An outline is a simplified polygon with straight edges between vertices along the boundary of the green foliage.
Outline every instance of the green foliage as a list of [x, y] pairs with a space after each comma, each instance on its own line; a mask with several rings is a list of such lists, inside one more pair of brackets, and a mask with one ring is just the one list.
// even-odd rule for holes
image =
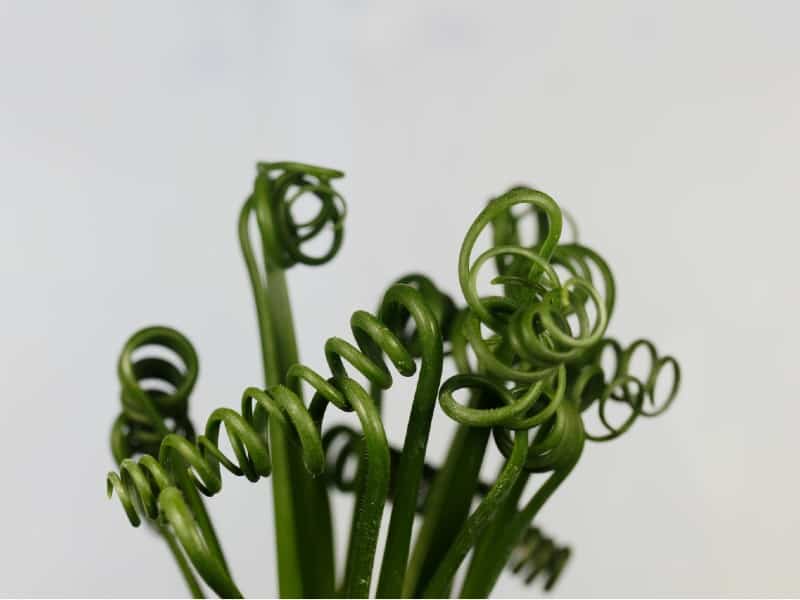
[[[641, 339], [625, 348], [605, 334], [615, 303], [615, 282], [607, 263], [594, 251], [576, 242], [561, 243], [562, 213], [555, 201], [541, 192], [519, 186], [490, 201], [468, 230], [459, 255], [458, 274], [465, 305], [459, 306], [424, 275], [412, 274], [389, 286], [375, 314], [357, 310], [350, 319], [354, 343], [333, 336], [325, 344], [328, 372], [320, 373], [299, 363], [285, 273], [294, 264], [320, 265], [334, 257], [342, 242], [345, 204], [331, 184], [341, 172], [295, 163], [260, 163], [253, 191], [240, 213], [239, 236], [255, 299], [266, 386], [245, 389], [239, 411], [221, 407], [211, 414], [201, 435], [196, 435], [188, 414], [188, 400], [198, 374], [198, 358], [189, 340], [169, 327], [148, 327], [131, 336], [119, 359], [122, 410], [111, 431], [112, 452], [120, 468], [106, 477], [109, 496], [115, 490], [133, 526], [145, 520], [167, 541], [194, 597], [203, 594], [197, 575], [220, 596], [240, 597], [201, 497], [217, 494], [222, 488], [222, 469], [252, 481], [272, 476], [280, 595], [287, 597], [368, 597], [382, 516], [391, 502], [387, 540], [381, 556], [377, 592], [378, 597], [450, 596], [455, 575], [468, 553], [473, 550], [459, 596], [487, 597], [507, 564], [530, 580], [542, 573], [546, 590], [556, 583], [570, 553], [531, 525], [538, 511], [570, 473], [583, 452], [585, 441], [606, 441], [620, 436], [640, 417], [655, 416], [667, 408], [679, 390], [680, 370], [674, 358], [661, 356], [651, 342]], [[381, 418], [382, 395], [393, 382], [390, 366], [403, 377], [417, 376], [403, 448], [390, 447]], [[342, 579], [338, 584], [328, 489], [354, 493], [355, 501]], [[436, 403], [458, 425], [443, 464], [437, 468], [425, 463], [426, 449]], [[491, 438], [506, 460], [494, 482], [482, 482], [479, 473]], [[317, 216], [303, 223], [293, 218], [292, 205], [304, 195], [318, 200]], [[360, 431], [339, 424], [325, 428], [325, 413], [331, 409], [357, 414]], [[305, 253], [306, 244], [328, 227], [332, 232], [330, 247], [318, 257]], [[479, 272], [493, 264], [495, 295], [478, 292]], [[474, 246], [487, 227], [492, 233], [492, 247], [473, 258]], [[645, 353], [650, 371], [637, 376], [631, 366], [636, 353]], [[530, 499], [521, 498], [529, 479], [535, 473], [545, 477]], [[218, 447], [223, 429], [235, 456], [226, 456]], [[657, 399], [657, 381], [672, 372], [663, 398]], [[441, 382], [445, 360], [453, 363], [456, 374]], [[249, 231], [254, 223], [262, 255], [259, 261]], [[419, 533], [411, 543], [414, 518], [421, 518]], [[154, 347], [169, 349], [172, 355], [145, 352]], [[308, 404], [303, 400], [303, 387], [314, 392]], [[627, 414], [616, 421], [610, 413], [621, 409]]]

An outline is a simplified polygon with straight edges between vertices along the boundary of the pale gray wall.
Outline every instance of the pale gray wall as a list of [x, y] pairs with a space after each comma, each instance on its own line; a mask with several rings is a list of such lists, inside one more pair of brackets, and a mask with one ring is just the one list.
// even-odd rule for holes
[[[114, 363], [124, 337], [144, 323], [169, 323], [189, 333], [201, 353], [202, 371], [191, 411], [199, 423], [216, 405], [234, 406], [243, 387], [260, 381], [254, 313], [235, 238], [234, 221], [259, 159], [296, 159], [341, 168], [349, 174], [339, 187], [350, 203], [345, 246], [335, 262], [320, 269], [297, 268], [290, 276], [303, 358], [321, 367], [323, 339], [345, 334], [350, 311], [374, 306], [382, 289], [396, 275], [423, 268], [456, 293], [455, 261], [460, 238], [486, 198], [521, 180], [536, 184], [577, 215], [584, 241], [604, 253], [618, 277], [619, 304], [610, 331], [626, 342], [645, 334], [681, 360], [686, 380], [674, 409], [607, 446], [590, 445], [576, 472], [541, 513], [541, 524], [577, 550], [556, 595], [797, 595], [800, 488], [798, 481], [797, 277], [796, 256], [800, 74], [799, 4], [770, 2], [630, 3], [397, 3], [393, 6], [325, 3], [0, 3], [0, 395], [2, 399], [0, 593], [33, 595], [183, 595], [185, 591], [163, 547], [145, 531], [131, 530], [116, 500], [105, 501], [103, 476], [112, 465], [106, 435], [118, 408]], [[210, 504], [242, 588], [250, 594], [272, 594], [274, 589], [270, 486], [229, 479]], [[392, 439], [398, 440], [409, 402], [400, 395], [390, 406]], [[500, 596], [541, 593], [507, 576], [496, 590]], [[448, 420], [439, 417], [431, 450], [442, 452]]]

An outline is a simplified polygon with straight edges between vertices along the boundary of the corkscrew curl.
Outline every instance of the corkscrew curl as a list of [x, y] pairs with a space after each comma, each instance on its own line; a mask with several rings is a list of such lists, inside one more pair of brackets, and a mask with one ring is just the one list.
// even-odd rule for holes
[[[323, 466], [324, 459], [316, 425], [310, 418], [298, 397], [281, 385], [265, 391], [249, 387], [243, 395], [241, 414], [226, 408], [216, 409], [208, 419], [204, 434], [192, 441], [174, 432], [161, 436], [157, 458], [147, 453], [137, 461], [127, 458], [121, 461], [119, 474], [111, 472], [107, 478], [108, 493], [116, 492], [132, 525], [138, 526], [143, 518], [171, 528], [200, 575], [218, 593], [225, 596], [240, 596], [239, 592], [229, 575], [223, 559], [213, 550], [214, 540], [198, 522], [197, 507], [189, 506], [180, 488], [180, 478], [188, 476], [190, 483], [208, 497], [217, 493], [222, 487], [221, 468], [254, 481], [270, 474], [271, 469], [266, 425], [269, 418], [274, 419], [298, 441], [308, 471], [319, 474]], [[140, 408], [145, 417], [155, 398], [173, 416], [183, 410], [197, 375], [196, 355], [189, 341], [176, 331], [165, 328], [149, 328], [134, 335], [124, 349], [120, 361], [120, 378], [128, 405]], [[178, 377], [178, 368], [167, 360], [150, 358], [135, 362], [130, 358], [134, 351], [145, 345], [159, 343], [177, 352], [187, 365], [184, 377]], [[154, 374], [161, 374], [176, 386], [172, 393], [144, 388], [141, 381]], [[235, 461], [227, 457], [219, 448], [219, 436], [223, 425], [235, 456]]]
[[231, 579], [224, 561], [217, 556], [212, 548], [212, 542], [198, 522], [196, 512], [191, 509], [168, 469], [158, 460], [147, 454], [136, 461], [127, 458], [121, 462], [119, 474], [110, 471], [107, 477], [107, 493], [110, 498], [115, 491], [133, 527], [139, 527], [142, 516], [165, 530], [169, 527], [175, 535], [197, 571], [210, 587], [223, 597], [242, 597], [241, 593]]
[[551, 538], [545, 535], [539, 528], [529, 527], [515, 548], [513, 552], [509, 567], [513, 573], [522, 575], [526, 584], [530, 583], [542, 573], [546, 578], [543, 587], [545, 591], [550, 591], [556, 584], [570, 558], [571, 551], [569, 547], [560, 546]]
[[[122, 484], [120, 499], [133, 525], [138, 527], [141, 514], [150, 519], [157, 519], [160, 513], [157, 500], [165, 489], [174, 485], [169, 473], [173, 472], [174, 458], [180, 457], [196, 487], [206, 496], [212, 496], [222, 489], [221, 467], [238, 476], [244, 476], [252, 482], [270, 475], [271, 469], [267, 423], [270, 418], [278, 421], [284, 430], [293, 434], [291, 439], [299, 446], [307, 469], [313, 474], [320, 475], [324, 466], [324, 454], [316, 425], [297, 396], [285, 386], [278, 385], [266, 390], [249, 387], [243, 392], [241, 413], [225, 408], [219, 408], [212, 412], [207, 421], [204, 433], [193, 443], [181, 435], [170, 433], [163, 438], [157, 460], [148, 454], [137, 462], [130, 459], [122, 460], [119, 478], [115, 473], [109, 474], [108, 485], [120, 492], [118, 483]], [[226, 456], [219, 448], [220, 433], [223, 426], [236, 460]]]
[[[458, 264], [459, 281], [463, 295], [469, 307], [483, 323], [493, 328], [501, 327], [502, 323], [483, 302], [477, 289], [477, 281], [480, 269], [490, 259], [498, 260], [502, 257], [527, 257], [535, 263], [523, 278], [518, 272], [513, 274], [515, 282], [536, 283], [540, 277], [542, 264], [550, 258], [556, 247], [560, 236], [562, 225], [561, 210], [551, 197], [541, 192], [526, 188], [515, 188], [501, 196], [492, 200], [473, 222], [468, 230], [461, 247]], [[524, 247], [517, 245], [496, 245], [478, 257], [474, 263], [470, 265], [471, 256], [475, 245], [482, 232], [496, 219], [506, 214], [515, 206], [520, 204], [532, 206], [543, 213], [546, 217], [548, 225], [544, 238], [537, 247], [535, 252], [529, 252]], [[494, 283], [508, 283], [511, 281], [494, 279]]]
[[[487, 543], [478, 544], [461, 593], [486, 595], [524, 528], [576, 464], [582, 452], [586, 435], [578, 407], [567, 394], [575, 373], [591, 362], [604, 335], [615, 300], [615, 282], [606, 262], [596, 253], [578, 242], [559, 245], [562, 217], [557, 204], [547, 195], [520, 186], [491, 201], [469, 229], [459, 256], [459, 279], [468, 307], [463, 323], [463, 337], [477, 358], [477, 371], [455, 375], [443, 383], [439, 399], [444, 413], [466, 427], [491, 427], [496, 446], [508, 461], [496, 484], [467, 523], [473, 528], [491, 527], [496, 550]], [[444, 592], [460, 561], [476, 538], [467, 529], [459, 535], [424, 593], [431, 597]], [[523, 244], [515, 209], [520, 205], [537, 215], [538, 239], [529, 245]], [[491, 260], [498, 274], [490, 283], [502, 286], [502, 295], [480, 296], [476, 288], [480, 271]], [[528, 473], [551, 473], [523, 509], [515, 509]], [[494, 245], [472, 260], [473, 248], [484, 229], [492, 225]], [[454, 392], [467, 388], [484, 399], [478, 406], [457, 403]], [[509, 522], [488, 524], [499, 510], [505, 510]], [[634, 383], [626, 379], [622, 382], [631, 399], [635, 397]], [[602, 295], [594, 284], [602, 284]], [[526, 434], [533, 429], [532, 441]], [[606, 421], [603, 407], [601, 419]]]
[[[576, 244], [558, 246], [562, 219], [560, 209], [549, 196], [534, 190], [518, 187], [491, 201], [476, 219], [466, 235], [459, 257], [459, 277], [468, 308], [464, 323], [464, 337], [477, 357], [482, 373], [454, 375], [442, 385], [439, 399], [444, 413], [463, 425], [495, 428], [495, 437], [502, 452], [509, 457], [513, 445], [506, 430], [539, 429], [529, 450], [528, 468], [545, 468], [559, 462], [552, 462], [559, 453], [554, 451], [566, 430], [567, 411], [558, 411], [567, 387], [566, 365], [580, 361], [601, 340], [607, 326], [609, 309], [613, 304], [613, 279], [604, 261], [594, 253]], [[529, 248], [521, 245], [512, 209], [518, 205], [533, 208], [541, 214], [540, 225], [541, 240]], [[492, 282], [503, 284], [505, 295], [480, 298], [477, 291], [477, 277], [483, 266], [493, 260], [500, 274]], [[489, 407], [470, 407], [458, 404], [453, 393], [465, 387], [488, 394], [496, 403]], [[494, 241], [515, 243], [492, 246], [470, 264], [474, 246], [482, 231], [491, 224], [495, 229]], [[590, 259], [602, 274], [606, 295], [604, 299], [591, 283]], [[562, 283], [552, 264], [562, 264], [571, 276]], [[494, 333], [487, 338], [483, 337], [481, 326], [488, 326]], [[586, 305], [591, 302], [595, 315], [593, 323]], [[577, 331], [573, 332], [569, 317], [577, 321]]]
[[[173, 481], [175, 468], [185, 468], [194, 486], [208, 497], [222, 488], [221, 468], [254, 481], [271, 474], [267, 419], [276, 419], [300, 448], [308, 471], [319, 475], [325, 466], [320, 429], [328, 403], [344, 411], [356, 411], [364, 433], [364, 456], [365, 484], [354, 519], [353, 560], [345, 584], [346, 595], [362, 595], [368, 590], [378, 531], [389, 483], [389, 449], [380, 416], [367, 391], [347, 373], [345, 362], [372, 383], [385, 390], [392, 385], [392, 377], [382, 357], [386, 356], [401, 374], [409, 377], [417, 371], [414, 357], [387, 323], [402, 323], [408, 314], [414, 319], [421, 369], [408, 433], [416, 453], [408, 453], [401, 468], [420, 471], [441, 373], [442, 345], [438, 322], [415, 287], [399, 283], [388, 290], [377, 317], [365, 311], [356, 311], [351, 318], [351, 327], [357, 346], [334, 336], [325, 343], [325, 354], [332, 376], [327, 378], [300, 363], [291, 367], [287, 375], [289, 386], [276, 385], [263, 390], [249, 388], [243, 393], [241, 414], [226, 408], [216, 409], [208, 419], [204, 433], [194, 443], [177, 434], [167, 434], [162, 439], [157, 459], [147, 455], [138, 461], [122, 460], [119, 473], [110, 473], [107, 479], [108, 492], [116, 491], [132, 524], [137, 527], [142, 517], [154, 520], [164, 517], [171, 524], [198, 572], [214, 590], [223, 595], [239, 595], [223, 564], [205, 551], [206, 541], [196, 526]], [[407, 528], [394, 536], [407, 551], [415, 507], [411, 503], [409, 516], [402, 510], [393, 511], [390, 529]], [[303, 380], [316, 391], [308, 409], [291, 386]], [[228, 458], [219, 448], [219, 436], [223, 425], [236, 459]], [[417, 491], [412, 479], [404, 496], [416, 500]], [[172, 511], [164, 514], [162, 498]]]
[[[284, 269], [299, 263], [310, 265], [321, 265], [332, 259], [340, 249], [343, 239], [343, 224], [346, 213], [346, 205], [343, 198], [332, 186], [332, 181], [344, 176], [342, 171], [294, 162], [260, 162], [253, 192], [244, 204], [240, 213], [239, 230], [242, 247], [248, 266], [256, 264], [248, 230], [249, 221], [254, 215], [258, 226], [266, 260]], [[330, 244], [325, 252], [312, 256], [302, 248], [329, 226], [332, 232]], [[304, 198], [314, 199], [318, 204], [318, 211], [307, 220], [299, 221], [292, 210]]]
[[[315, 475], [321, 474], [324, 464], [322, 448], [316, 425], [297, 396], [285, 386], [277, 385], [267, 389], [248, 388], [243, 392], [241, 413], [227, 408], [219, 408], [212, 412], [207, 421], [204, 435], [199, 436], [194, 443], [177, 434], [168, 434], [162, 441], [158, 459], [168, 470], [176, 455], [181, 457], [190, 470], [190, 475], [196, 487], [206, 496], [212, 496], [222, 489], [221, 467], [237, 476], [243, 476], [253, 482], [270, 475], [271, 466], [267, 432], [267, 423], [269, 419], [277, 420], [299, 446], [307, 470]], [[219, 448], [220, 433], [223, 426], [236, 460], [226, 456]]]
[[597, 289], [596, 280], [598, 276], [602, 280], [603, 288], [602, 296], [606, 307], [607, 319], [611, 319], [616, 299], [616, 290], [613, 274], [606, 260], [592, 249], [577, 242], [565, 244], [559, 244], [555, 251], [550, 264], [562, 266], [575, 277], [579, 277], [588, 282]]
[[169, 327], [155, 326], [140, 330], [127, 340], [119, 357], [117, 370], [121, 388], [120, 396], [122, 411], [113, 424], [111, 434], [112, 452], [117, 462], [136, 454], [157, 455], [164, 434], [162, 427], [191, 439], [194, 437], [194, 429], [188, 415], [188, 401], [198, 375], [198, 360], [196, 352], [188, 339], [179, 332]]
[[[198, 359], [193, 346], [185, 336], [170, 327], [156, 326], [146, 328], [134, 333], [124, 346], [119, 359], [117, 372], [121, 387], [122, 412], [111, 427], [111, 450], [120, 468], [120, 474], [110, 472], [106, 478], [108, 496], [116, 491], [132, 525], [139, 526], [142, 513], [166, 541], [184, 575], [194, 596], [202, 593], [181, 549], [173, 537], [178, 539], [192, 560], [204, 565], [208, 579], [235, 596], [227, 572], [227, 566], [209, 518], [186, 470], [180, 464], [172, 474], [157, 461], [163, 440], [172, 435], [194, 441], [195, 432], [188, 415], [188, 400], [198, 375]], [[181, 487], [189, 496], [185, 499], [175, 486]], [[174, 516], [169, 523], [164, 514]], [[176, 493], [165, 493], [170, 488]], [[138, 463], [132, 457], [140, 456]]]
[[[612, 338], [606, 338], [595, 348], [591, 362], [582, 368], [575, 380], [570, 393], [575, 403], [585, 412], [596, 403], [598, 420], [606, 431], [599, 433], [586, 432], [586, 438], [595, 441], [608, 441], [616, 438], [628, 431], [638, 417], [654, 417], [664, 412], [672, 403], [678, 392], [681, 377], [680, 366], [672, 356], [660, 356], [654, 344], [647, 339], [638, 339], [625, 348]], [[629, 412], [620, 423], [612, 423], [607, 413], [610, 403], [625, 405]], [[633, 373], [633, 360], [638, 351], [647, 353], [648, 363], [645, 374]], [[657, 400], [657, 389], [669, 367], [672, 372], [671, 382], [662, 401]], [[608, 350], [615, 360], [610, 372], [602, 363], [603, 354]]]
[[[550, 376], [559, 364], [576, 361], [603, 337], [613, 302], [613, 279], [603, 260], [594, 253], [578, 245], [558, 246], [562, 220], [559, 208], [549, 196], [526, 188], [517, 188], [492, 200], [469, 229], [459, 256], [459, 280], [470, 311], [465, 322], [465, 335], [487, 374], [502, 380], [531, 384]], [[513, 227], [516, 223], [511, 211], [517, 205], [532, 207], [543, 214], [542, 240], [531, 247], [522, 246], [518, 241], [520, 237]], [[496, 265], [499, 273], [491, 282], [503, 285], [504, 295], [481, 297], [476, 289], [479, 272], [491, 260]], [[489, 248], [470, 263], [476, 241], [488, 225], [504, 224], [494, 240], [506, 242]], [[592, 283], [591, 260], [602, 275], [606, 298], [602, 297]], [[562, 265], [571, 276], [562, 282], [553, 265]], [[492, 333], [485, 339], [481, 327], [488, 327]]]

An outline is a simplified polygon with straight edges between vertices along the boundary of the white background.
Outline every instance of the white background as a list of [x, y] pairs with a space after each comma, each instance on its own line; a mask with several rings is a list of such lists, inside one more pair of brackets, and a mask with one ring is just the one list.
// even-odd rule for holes
[[[547, 191], [578, 217], [584, 241], [607, 257], [617, 277], [620, 302], [609, 331], [626, 343], [644, 334], [681, 360], [685, 386], [671, 411], [610, 444], [589, 446], [578, 469], [541, 513], [539, 523], [576, 551], [555, 595], [786, 595], [799, 593], [798, 360], [797, 220], [800, 69], [799, 5], [791, 2], [565, 3], [396, 3], [394, 8], [360, 3], [0, 3], [0, 471], [0, 592], [7, 595], [182, 596], [186, 591], [163, 545], [145, 530], [130, 529], [118, 502], [104, 499], [104, 475], [111, 466], [107, 431], [118, 410], [115, 358], [126, 336], [145, 323], [170, 323], [189, 334], [203, 360], [191, 411], [198, 424], [219, 405], [235, 406], [242, 387], [261, 382], [254, 311], [235, 236], [236, 213], [252, 182], [255, 160], [299, 160], [344, 169], [348, 176], [339, 186], [349, 205], [345, 245], [333, 264], [289, 273], [303, 357], [313, 367], [323, 366], [322, 344], [329, 335], [347, 336], [348, 315], [356, 308], [373, 308], [389, 281], [410, 270], [424, 270], [456, 295], [456, 256], [462, 235], [487, 198], [522, 180]], [[224, 492], [209, 502], [241, 588], [250, 595], [275, 593], [270, 484], [226, 478]], [[398, 442], [408, 410], [407, 383], [389, 404], [390, 436]], [[498, 597], [541, 593], [506, 574], [496, 590]], [[437, 417], [431, 448], [434, 462], [446, 443], [447, 418]]]

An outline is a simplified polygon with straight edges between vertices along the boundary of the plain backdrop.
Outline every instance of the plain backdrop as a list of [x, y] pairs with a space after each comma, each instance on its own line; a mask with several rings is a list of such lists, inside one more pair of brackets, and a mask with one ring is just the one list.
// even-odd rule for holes
[[[104, 476], [113, 465], [108, 446], [108, 430], [119, 409], [115, 362], [124, 339], [139, 326], [165, 322], [187, 332], [201, 353], [201, 373], [190, 411], [198, 424], [217, 406], [236, 406], [242, 388], [261, 382], [254, 310], [235, 235], [236, 212], [251, 186], [257, 160], [301, 160], [347, 171], [338, 187], [349, 203], [345, 245], [333, 263], [317, 268], [298, 267], [289, 273], [302, 357], [313, 367], [323, 368], [323, 342], [331, 334], [350, 338], [347, 323], [353, 309], [374, 307], [386, 286], [399, 275], [422, 269], [458, 298], [456, 255], [465, 230], [488, 198], [521, 181], [544, 189], [578, 218], [582, 240], [609, 259], [618, 280], [618, 305], [609, 332], [626, 343], [645, 334], [683, 365], [684, 385], [673, 409], [607, 445], [590, 444], [575, 472], [542, 511], [537, 522], [575, 553], [554, 596], [800, 595], [798, 425], [798, 149], [800, 130], [800, 4], [789, 2], [626, 2], [544, 3], [406, 3], [1, 2], [0, 10], [0, 591], [3, 595], [180, 596], [187, 594], [163, 544], [144, 529], [131, 529], [117, 500], [106, 501]], [[271, 485], [226, 476], [222, 494], [208, 502], [241, 587], [252, 596], [275, 594]], [[404, 382], [389, 403], [387, 424], [394, 443], [402, 436], [412, 382]], [[504, 574], [496, 596], [541, 595], [541, 586]], [[431, 460], [436, 463], [447, 443], [448, 419], [438, 415], [431, 443]], [[337, 495], [338, 546], [343, 547], [350, 501]]]

